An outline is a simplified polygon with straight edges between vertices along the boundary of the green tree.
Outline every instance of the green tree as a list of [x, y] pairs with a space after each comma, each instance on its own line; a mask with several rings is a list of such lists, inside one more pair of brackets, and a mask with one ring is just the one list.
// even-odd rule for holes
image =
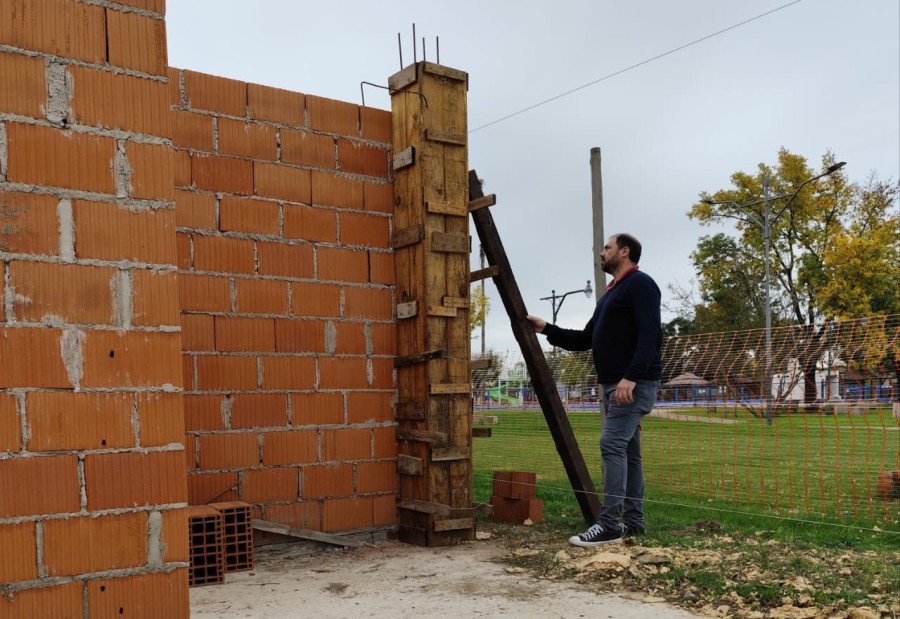
[[490, 309], [489, 299], [486, 294], [483, 286], [476, 285], [471, 288], [470, 295], [470, 326], [473, 337], [477, 339], [480, 335], [475, 335], [475, 330], [485, 324], [486, 317]]

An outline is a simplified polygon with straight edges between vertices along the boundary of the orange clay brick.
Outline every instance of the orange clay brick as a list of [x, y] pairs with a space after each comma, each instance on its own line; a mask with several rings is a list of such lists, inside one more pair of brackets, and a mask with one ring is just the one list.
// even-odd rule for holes
[[336, 317], [340, 315], [340, 306], [341, 302], [340, 287], [336, 285], [313, 283], [292, 283], [291, 288], [291, 314], [298, 317]]
[[287, 426], [287, 396], [283, 394], [255, 393], [257, 394], [234, 394], [231, 413], [232, 423], [232, 428], [249, 428]]
[[115, 192], [115, 184], [111, 165], [115, 154], [115, 141], [109, 138], [46, 127], [8, 123], [7, 128], [8, 149], [10, 154], [7, 173], [8, 181], [28, 183], [111, 194]]
[[274, 320], [269, 318], [241, 318], [216, 316], [215, 323], [216, 351], [254, 351], [273, 352], [275, 348], [275, 335]]
[[304, 94], [255, 84], [248, 84], [247, 89], [250, 116], [253, 118], [272, 121], [289, 125], [300, 126], [304, 125]]
[[360, 107], [360, 121], [363, 138], [369, 140], [380, 142], [390, 145], [392, 141], [392, 114], [388, 111], [367, 107]]
[[161, 512], [163, 522], [161, 536], [161, 541], [165, 548], [163, 562], [189, 562], [189, 532], [187, 518], [187, 510], [183, 508], [166, 510]]
[[234, 501], [238, 500], [238, 489], [239, 481], [237, 472], [229, 472], [225, 473], [196, 473], [187, 475], [188, 495], [188, 501], [190, 505], [204, 505], [213, 501], [222, 502]]
[[19, 417], [17, 403], [14, 397], [7, 393], [0, 392], [0, 452], [6, 452], [10, 453], [20, 451], [22, 447], [22, 428]]
[[316, 463], [317, 459], [317, 432], [313, 430], [305, 430], [301, 431], [280, 431], [263, 433], [263, 466], [290, 464]]
[[182, 105], [181, 96], [181, 87], [180, 82], [181, 74], [181, 70], [173, 67], [167, 67], [168, 88], [169, 102], [170, 106], [175, 107]]
[[173, 201], [175, 199], [174, 188], [175, 161], [173, 152], [170, 147], [163, 145], [138, 143], [129, 141], [126, 148], [127, 158], [132, 171], [129, 194], [131, 197], [144, 199]]
[[139, 77], [124, 75], [88, 68], [69, 65], [67, 71], [72, 78], [73, 94], [70, 104], [70, 120], [82, 124], [129, 131], [163, 137], [170, 137], [170, 129], [168, 97], [168, 87], [166, 83]]
[[351, 498], [342, 498], [326, 499], [323, 508], [323, 525], [322, 530], [327, 532], [342, 531], [371, 527], [373, 523], [373, 508], [372, 497], [355, 497]]
[[145, 9], [160, 14], [164, 14], [166, 10], [166, 0], [117, 0], [118, 4]]
[[258, 379], [257, 374], [257, 360], [255, 356], [201, 356], [197, 359], [198, 371], [198, 385], [200, 390], [208, 391], [253, 390], [257, 388]]
[[171, 265], [176, 261], [175, 224], [174, 210], [169, 209], [134, 212], [111, 203], [103, 203], [74, 200], [72, 205], [76, 229], [75, 250], [77, 258], [90, 258], [116, 261], [120, 260]]
[[182, 376], [178, 365], [181, 357], [181, 335], [176, 332], [129, 332], [91, 331], [82, 344], [83, 360], [83, 374], [81, 386], [88, 387], [162, 386], [166, 385], [181, 386]]
[[243, 82], [191, 71], [184, 71], [184, 78], [186, 94], [191, 108], [196, 109], [215, 111], [234, 116], [246, 116], [247, 96], [247, 84]]
[[283, 281], [255, 279], [235, 279], [236, 309], [238, 313], [263, 314], [276, 314], [283, 315], [288, 313], [288, 283]]
[[296, 278], [313, 278], [313, 249], [311, 245], [290, 245], [278, 243], [259, 242], [257, 246], [260, 275], [277, 276]]
[[357, 209], [362, 209], [364, 204], [363, 199], [363, 182], [357, 179], [341, 176], [331, 173], [314, 170], [311, 177], [312, 187], [312, 203], [319, 205]]
[[329, 497], [353, 495], [354, 473], [352, 464], [332, 464], [328, 465], [307, 466], [302, 468], [302, 499], [315, 499]]
[[339, 429], [335, 430], [324, 430], [322, 440], [322, 462], [334, 461], [357, 460], [368, 459], [372, 457], [371, 432], [367, 429]]
[[213, 117], [189, 111], [177, 110], [171, 110], [171, 129], [173, 146], [181, 148], [188, 148], [200, 151], [213, 152]]
[[201, 469], [209, 470], [255, 466], [259, 464], [259, 441], [256, 433], [229, 433], [225, 434], [207, 434], [199, 436], [199, 465]]
[[326, 358], [319, 358], [319, 388], [324, 389], [365, 389], [369, 387], [369, 383], [367, 375], [367, 360], [363, 358]]
[[185, 430], [184, 421], [183, 399], [181, 393], [162, 393], [157, 392], [137, 394], [138, 413], [140, 422], [140, 443], [142, 447], [159, 446], [183, 443]]
[[398, 454], [398, 449], [396, 437], [396, 430], [392, 427], [386, 428], [375, 428], [372, 430], [374, 445], [374, 449], [373, 456], [375, 459], [396, 458]]
[[279, 352], [312, 352], [325, 353], [325, 323], [321, 321], [299, 320], [287, 320], [275, 319], [275, 349]]
[[360, 462], [357, 466], [357, 485], [356, 492], [362, 494], [380, 492], [396, 492], [398, 487], [397, 476], [397, 468], [396, 461], [384, 461], [380, 462]]
[[175, 272], [143, 269], [133, 269], [131, 273], [132, 281], [132, 324], [140, 326], [157, 326], [161, 325], [174, 326], [180, 324], [180, 312], [178, 302], [178, 280]]
[[336, 324], [336, 346], [334, 352], [339, 355], [345, 354], [362, 355], [367, 354], [367, 346], [365, 330], [365, 324], [357, 323], [340, 322]]
[[62, 332], [56, 329], [18, 328], [12, 329], [0, 328], [0, 359], [15, 359], [16, 363], [4, 363], [3, 370], [0, 374], [0, 388], [18, 387], [45, 388], [73, 388], [61, 356], [61, 342]]
[[220, 117], [217, 121], [218, 131], [218, 147], [219, 153], [254, 159], [275, 160], [276, 152], [276, 131], [274, 127], [258, 123], [249, 123]]
[[87, 454], [84, 461], [85, 481], [88, 510], [98, 510], [185, 502], [186, 498], [185, 475], [185, 455], [183, 451], [163, 451], [159, 452], [135, 453]]
[[368, 318], [380, 320], [391, 320], [393, 313], [392, 291], [387, 289], [356, 287], [346, 287], [343, 289], [344, 295], [344, 316], [351, 318]]
[[335, 425], [344, 423], [344, 412], [343, 395], [336, 393], [315, 393], [311, 394], [291, 394], [293, 416], [292, 421], [293, 426], [306, 426]]
[[180, 232], [176, 232], [176, 266], [182, 270], [189, 270], [192, 266], [192, 242], [191, 235]]
[[77, 512], [80, 508], [80, 492], [78, 478], [77, 457], [73, 455], [19, 458], [0, 460], [0, 485], [4, 490], [0, 495], [0, 518], [10, 518], [19, 516], [42, 515]]
[[44, 563], [49, 577], [69, 576], [107, 570], [139, 567], [147, 563], [147, 515], [144, 511], [110, 516], [73, 518], [62, 520], [46, 520], [43, 524]]
[[368, 282], [368, 255], [366, 251], [327, 247], [317, 247], [317, 276], [320, 281]]
[[340, 244], [345, 245], [359, 245], [378, 248], [390, 248], [390, 218], [382, 216], [343, 212], [340, 215]]
[[[0, 525], [0, 545], [3, 549], [5, 560], [0, 563], [0, 582], [8, 583], [38, 579], [38, 575], [36, 558], [37, 554], [35, 523], [31, 522], [16, 524]], [[2, 602], [0, 603], [0, 612], [3, 608]]]
[[365, 210], [369, 211], [393, 214], [395, 206], [395, 201], [393, 193], [393, 185], [390, 183], [376, 183], [368, 180], [363, 182], [364, 206]]
[[299, 468], [289, 467], [291, 468], [275, 468], [244, 471], [242, 490], [242, 501], [249, 503], [262, 503], [276, 501], [287, 501], [296, 500], [299, 495], [298, 489], [299, 485]]
[[265, 519], [274, 522], [282, 523], [292, 527], [309, 529], [314, 530], [321, 530], [322, 517], [321, 516], [321, 504], [317, 501], [304, 502], [285, 504], [275, 504], [266, 506]]
[[279, 207], [277, 203], [238, 197], [224, 197], [220, 202], [219, 218], [220, 222], [219, 229], [223, 231], [230, 231], [274, 235], [279, 234]]
[[76, 393], [67, 392], [33, 392], [26, 395], [26, 414], [31, 436], [28, 442], [28, 451], [75, 451], [93, 449], [126, 448], [135, 446], [133, 419], [134, 398], [129, 394], [113, 393]]
[[286, 200], [297, 202], [309, 203], [311, 198], [311, 188], [310, 171], [272, 163], [264, 163], [254, 162], [253, 167], [254, 193], [259, 196]]
[[196, 390], [196, 373], [194, 367], [195, 359], [192, 355], [183, 354], [181, 359], [183, 388], [187, 391]]
[[347, 172], [383, 178], [388, 178], [388, 160], [389, 150], [349, 140], [340, 139], [337, 141], [338, 147], [338, 163], [341, 170]]
[[254, 244], [252, 240], [212, 236], [193, 235], [193, 266], [195, 270], [230, 273], [253, 273], [255, 268], [254, 259]]
[[186, 228], [212, 230], [217, 230], [215, 196], [212, 194], [181, 190], [175, 190], [176, 210], [176, 225], [180, 228]]
[[369, 279], [370, 283], [393, 285], [396, 283], [395, 267], [395, 257], [393, 253], [375, 252], [370, 250], [369, 255]]
[[348, 424], [377, 423], [393, 421], [393, 394], [389, 392], [348, 392], [347, 417]]
[[47, 91], [45, 63], [43, 59], [30, 57], [18, 54], [0, 52], [0, 107], [5, 113], [36, 117], [44, 117], [43, 105], [47, 100]]
[[301, 165], [334, 170], [336, 166], [335, 145], [333, 137], [324, 135], [286, 129], [281, 130], [281, 160], [286, 163]]
[[316, 361], [311, 357], [299, 357], [282, 356], [278, 357], [263, 357], [263, 368], [262, 389], [267, 390], [308, 390], [315, 387]]
[[188, 568], [180, 568], [170, 572], [154, 573], [116, 578], [105, 578], [87, 581], [86, 586], [88, 593], [88, 606], [87, 617], [115, 617], [121, 615], [135, 617], [149, 617], [186, 618], [190, 613], [190, 603], [188, 583]]
[[0, 4], [0, 40], [7, 45], [100, 64], [106, 60], [106, 34], [104, 30], [104, 10], [100, 7], [59, 0], [6, 0]]
[[335, 210], [316, 208], [307, 206], [284, 205], [284, 238], [299, 239], [312, 242], [322, 242], [335, 243], [337, 238], [337, 222]]
[[111, 324], [113, 317], [113, 304], [110, 285], [116, 271], [110, 268], [31, 262], [10, 262], [9, 267], [10, 284], [14, 290], [13, 313], [19, 321], [39, 322], [48, 316], [58, 317], [69, 323], [80, 324]]
[[374, 519], [373, 526], [388, 526], [397, 524], [397, 510], [396, 501], [397, 499], [395, 494], [390, 494], [386, 495], [372, 496], [373, 505]]
[[310, 128], [314, 130], [351, 136], [357, 136], [359, 131], [359, 107], [353, 104], [315, 96], [306, 95], [306, 106], [309, 117]]
[[43, 619], [47, 617], [83, 617], [83, 582], [71, 582], [63, 584], [17, 591], [14, 596], [0, 596], [0, 617], [14, 617], [18, 619]]
[[226, 401], [223, 395], [207, 395], [185, 394], [183, 398], [185, 425], [186, 431], [225, 430], [223, 407]]
[[186, 470], [192, 471], [197, 469], [197, 461], [196, 436], [192, 434], [186, 434], [184, 438], [185, 458]]
[[374, 389], [393, 389], [395, 385], [394, 369], [392, 360], [380, 358], [370, 360], [372, 371], [372, 376], [371, 387]]
[[194, 154], [191, 158], [191, 177], [194, 185], [199, 188], [214, 191], [249, 195], [253, 194], [254, 182], [254, 164], [249, 161], [238, 159], [198, 154]]
[[179, 273], [178, 277], [179, 301], [182, 311], [217, 312], [226, 312], [231, 310], [230, 278], [218, 276], [198, 275]]
[[27, 193], [0, 191], [0, 229], [6, 233], [0, 233], [0, 251], [14, 253], [29, 253], [59, 255], [59, 223], [57, 215], [58, 198], [52, 196]]
[[380, 355], [397, 355], [397, 324], [371, 324], [371, 338], [373, 346], [373, 354]]
[[193, 183], [191, 161], [191, 155], [186, 151], [175, 151], [174, 157], [175, 161], [175, 187], [192, 187]]
[[154, 75], [166, 75], [167, 64], [167, 55], [165, 22], [161, 19], [147, 17], [131, 12], [127, 13], [109, 9], [106, 12], [108, 43], [109, 65], [127, 68]]
[[211, 351], [215, 350], [215, 342], [214, 319], [212, 316], [201, 314], [188, 314], [182, 313], [180, 318], [182, 330], [182, 349], [185, 351]]

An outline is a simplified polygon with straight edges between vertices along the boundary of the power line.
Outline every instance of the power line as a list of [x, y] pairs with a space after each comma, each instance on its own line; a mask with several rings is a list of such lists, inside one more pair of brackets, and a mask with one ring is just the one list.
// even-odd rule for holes
[[793, 0], [793, 1], [718, 31], [632, 65], [542, 101], [482, 125], [470, 130], [470, 134], [544, 105], [634, 69], [693, 46], [782, 10], [803, 1], [801, 0]]

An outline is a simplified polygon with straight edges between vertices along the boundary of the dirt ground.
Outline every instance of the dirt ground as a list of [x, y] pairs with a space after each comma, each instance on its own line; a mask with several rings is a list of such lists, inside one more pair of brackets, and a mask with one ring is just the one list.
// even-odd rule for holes
[[351, 618], [420, 619], [424, 617], [487, 617], [546, 618], [685, 619], [698, 616], [666, 604], [658, 599], [638, 595], [596, 594], [573, 582], [542, 580], [496, 561], [510, 553], [492, 541], [479, 541], [453, 547], [432, 549], [410, 546], [392, 540], [361, 548], [320, 551], [313, 554], [302, 544], [258, 549], [254, 571], [227, 575], [224, 585], [191, 588], [191, 617], [217, 617], [267, 619], [302, 617], [344, 619]]

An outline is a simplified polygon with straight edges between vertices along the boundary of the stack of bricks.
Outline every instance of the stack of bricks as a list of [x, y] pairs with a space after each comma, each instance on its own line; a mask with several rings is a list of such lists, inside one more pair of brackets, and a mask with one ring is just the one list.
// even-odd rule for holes
[[543, 501], [535, 498], [536, 480], [536, 473], [532, 472], [500, 471], [495, 471], [493, 475], [493, 490], [491, 500], [493, 508], [493, 520], [500, 522], [522, 524], [527, 521], [538, 524], [543, 518]]
[[115, 0], [103, 3], [71, 0], [0, 0], [0, 453], [0, 547], [1, 617], [188, 616], [188, 559], [180, 333], [176, 277], [174, 163], [170, 147], [164, 0]]
[[225, 503], [216, 503], [209, 505], [222, 515], [222, 556], [225, 573], [253, 570], [253, 535], [251, 509], [248, 504], [236, 501]]
[[190, 555], [190, 562], [189, 583], [191, 587], [210, 584], [219, 584], [224, 582], [225, 568], [223, 541], [224, 533], [224, 518], [222, 512], [210, 506], [189, 506], [188, 511], [188, 520]]
[[395, 396], [393, 361], [396, 345], [393, 253], [390, 248], [393, 206], [390, 166], [391, 114], [371, 108], [183, 70], [169, 69], [169, 97], [173, 131], [177, 242], [184, 354], [185, 413], [189, 503], [194, 504], [239, 500], [253, 505], [253, 516], [295, 527], [334, 532], [391, 526], [396, 523], [396, 450], [392, 403]]

